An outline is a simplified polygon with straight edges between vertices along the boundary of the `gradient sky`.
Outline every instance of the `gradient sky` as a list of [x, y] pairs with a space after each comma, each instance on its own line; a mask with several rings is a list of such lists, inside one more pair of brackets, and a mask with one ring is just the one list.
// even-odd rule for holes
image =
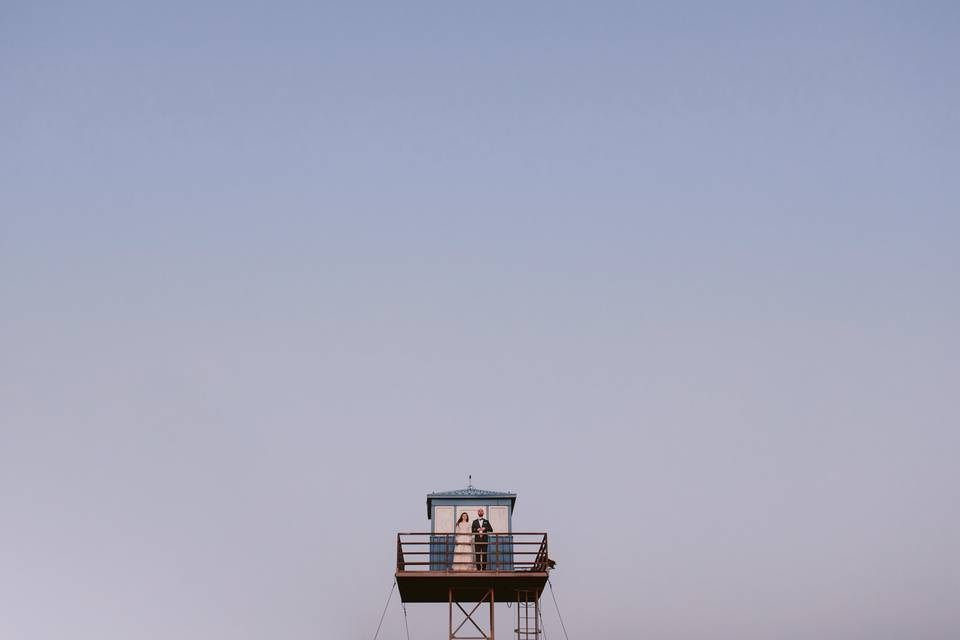
[[[371, 639], [392, 580], [395, 531], [425, 529], [424, 494], [466, 485], [518, 492], [517, 527], [550, 531], [556, 593], [571, 638], [686, 640], [945, 640], [960, 637], [960, 298], [960, 43], [960, 8], [953, 2], [623, 3], [22, 2], [6, 0], [0, 6], [0, 630], [4, 640]], [[444, 606], [409, 607], [412, 639], [446, 637]], [[380, 637], [401, 638], [402, 614], [394, 599]], [[562, 637], [549, 599], [544, 620], [550, 640]]]

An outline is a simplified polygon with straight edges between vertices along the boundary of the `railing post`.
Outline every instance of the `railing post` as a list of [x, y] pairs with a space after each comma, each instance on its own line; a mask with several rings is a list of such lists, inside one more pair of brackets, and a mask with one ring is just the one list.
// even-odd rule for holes
[[397, 571], [404, 571], [404, 560], [402, 550], [401, 538], [401, 534], [399, 532], [397, 535]]

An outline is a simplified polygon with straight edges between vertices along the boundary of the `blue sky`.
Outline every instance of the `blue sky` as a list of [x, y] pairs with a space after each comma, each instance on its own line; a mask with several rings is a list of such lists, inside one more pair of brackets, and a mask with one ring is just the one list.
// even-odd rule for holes
[[[8, 3], [0, 7], [0, 493], [4, 509], [0, 635], [12, 638], [370, 638], [391, 579], [394, 532], [424, 528], [423, 494], [463, 486], [470, 472], [480, 488], [517, 491], [521, 528], [549, 531], [559, 568], [553, 576], [572, 638], [953, 638], [960, 627], [958, 615], [958, 321], [959, 13], [953, 3], [526, 3], [521, 6], [444, 3]], [[445, 611], [410, 607], [413, 637], [444, 634]], [[624, 532], [612, 545], [597, 532], [610, 526]], [[394, 605], [385, 624], [396, 635], [401, 613]]]

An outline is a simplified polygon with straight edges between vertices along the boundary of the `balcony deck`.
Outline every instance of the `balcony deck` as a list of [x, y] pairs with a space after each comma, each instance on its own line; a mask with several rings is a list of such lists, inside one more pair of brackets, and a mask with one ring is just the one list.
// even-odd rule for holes
[[396, 578], [402, 601], [410, 603], [447, 603], [451, 597], [451, 588], [459, 601], [478, 601], [492, 589], [496, 601], [515, 601], [519, 590], [541, 592], [548, 578], [548, 570], [553, 564], [547, 554], [547, 533], [513, 533], [509, 534], [493, 534], [488, 536], [487, 570], [477, 571], [473, 556], [467, 561], [457, 560], [452, 552], [453, 546], [452, 534], [399, 533], [397, 537], [397, 563]]
[[515, 601], [517, 591], [541, 592], [546, 584], [548, 576], [547, 572], [397, 572], [396, 577], [402, 601], [408, 603], [447, 603], [452, 589], [456, 595], [456, 599], [463, 602], [478, 601], [492, 588], [496, 602]]

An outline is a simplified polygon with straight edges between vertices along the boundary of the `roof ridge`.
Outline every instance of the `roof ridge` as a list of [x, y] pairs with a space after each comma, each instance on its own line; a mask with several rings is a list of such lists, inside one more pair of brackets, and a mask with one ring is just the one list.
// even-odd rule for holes
[[512, 492], [507, 492], [487, 490], [477, 488], [472, 486], [467, 488], [447, 491], [433, 492], [428, 495], [433, 496], [442, 496], [446, 495], [461, 496], [471, 495], [482, 496], [509, 496], [516, 495]]

